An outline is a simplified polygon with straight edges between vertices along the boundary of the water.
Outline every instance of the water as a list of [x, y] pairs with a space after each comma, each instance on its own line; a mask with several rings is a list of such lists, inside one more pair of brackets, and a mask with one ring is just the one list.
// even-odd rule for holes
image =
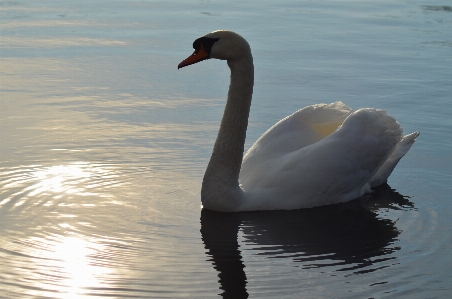
[[[452, 19], [451, 7], [436, 1], [281, 1], [237, 2], [208, 1], [0, 1], [0, 100], [0, 298], [216, 298], [318, 298], [448, 298], [452, 284], [451, 232], [451, 169]], [[247, 38], [252, 46], [256, 70], [256, 83], [246, 149], [271, 125], [299, 108], [316, 103], [341, 100], [353, 108], [374, 107], [388, 110], [402, 125], [406, 133], [421, 131], [420, 137], [389, 179], [389, 184], [362, 198], [346, 204], [307, 210], [224, 214], [200, 210], [200, 185], [219, 125], [230, 76], [224, 61], [208, 61], [177, 71], [177, 64], [191, 53], [192, 40], [215, 29], [233, 29]]]

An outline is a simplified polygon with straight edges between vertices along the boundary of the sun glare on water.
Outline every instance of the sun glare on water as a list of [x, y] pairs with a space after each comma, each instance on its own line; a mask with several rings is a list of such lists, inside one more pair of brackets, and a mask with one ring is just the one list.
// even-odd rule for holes
[[89, 179], [90, 173], [83, 170], [79, 165], [73, 164], [75, 165], [65, 165], [53, 166], [49, 168], [43, 170], [39, 170], [34, 173], [35, 178], [39, 181], [38, 185], [34, 192], [38, 193], [41, 191], [51, 191], [57, 193], [63, 192], [68, 193], [77, 193], [77, 188], [71, 184], [66, 184], [63, 182], [75, 179], [79, 181], [85, 179]]
[[77, 237], [65, 237], [61, 242], [56, 244], [49, 252], [53, 261], [55, 268], [59, 268], [60, 276], [58, 284], [62, 287], [58, 291], [63, 296], [60, 298], [90, 298], [85, 294], [91, 289], [101, 287], [100, 277], [106, 274], [110, 271], [105, 267], [97, 266], [93, 264], [94, 257], [101, 248], [97, 248], [99, 246]]
[[[0, 190], [4, 191], [4, 197], [0, 202], [0, 207], [6, 213], [14, 212], [27, 220], [21, 223], [23, 233], [17, 235], [14, 241], [4, 245], [12, 252], [17, 252], [30, 258], [15, 265], [24, 275], [30, 288], [28, 294], [32, 296], [39, 294], [46, 298], [92, 298], [104, 293], [107, 278], [114, 274], [115, 270], [103, 261], [104, 256], [109, 254], [109, 248], [97, 229], [100, 220], [93, 211], [100, 208], [105, 212], [124, 204], [117, 195], [124, 183], [118, 178], [122, 175], [114, 165], [101, 163], [73, 162], [68, 164], [50, 165], [22, 165], [5, 172], [4, 179], [0, 181]], [[10, 218], [4, 217], [2, 224], [7, 225]]]
[[[4, 199], [0, 202], [0, 206], [4, 205], [10, 202], [16, 207], [22, 206], [28, 203], [35, 205], [43, 205], [48, 206], [58, 204], [63, 205], [69, 202], [76, 203], [81, 203], [81, 198], [91, 198], [113, 199], [112, 188], [118, 187], [125, 184], [118, 180], [118, 174], [115, 168], [111, 165], [97, 164], [93, 164], [85, 162], [76, 162], [63, 165], [43, 166], [39, 165], [21, 166], [7, 174], [8, 178], [4, 181], [0, 183], [0, 188], [7, 191]], [[79, 200], [73, 200], [74, 196], [78, 196]], [[96, 204], [92, 202], [89, 204]]]

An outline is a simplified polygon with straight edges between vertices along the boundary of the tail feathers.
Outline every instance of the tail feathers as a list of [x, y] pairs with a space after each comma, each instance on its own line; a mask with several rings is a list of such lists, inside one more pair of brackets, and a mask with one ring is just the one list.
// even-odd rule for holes
[[370, 187], [372, 188], [385, 183], [392, 172], [402, 157], [407, 153], [414, 142], [420, 133], [418, 132], [414, 132], [403, 137], [401, 141], [398, 143], [396, 148], [377, 172], [372, 178], [369, 182]]

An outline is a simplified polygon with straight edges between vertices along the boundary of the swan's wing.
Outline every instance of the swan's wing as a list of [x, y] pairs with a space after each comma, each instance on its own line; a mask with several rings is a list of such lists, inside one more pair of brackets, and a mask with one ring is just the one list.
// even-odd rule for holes
[[259, 205], [259, 209], [291, 209], [317, 206], [347, 201], [358, 197], [370, 190], [369, 182], [397, 147], [402, 138], [402, 130], [398, 122], [383, 111], [374, 109], [361, 109], [349, 115], [340, 128], [328, 136], [315, 143], [290, 153], [287, 153], [266, 162], [264, 172], [261, 164], [260, 172], [249, 173], [250, 177], [241, 177], [242, 188], [251, 195], [249, 205]]
[[385, 183], [397, 164], [400, 160], [409, 150], [416, 139], [420, 133], [418, 132], [414, 132], [410, 134], [405, 136], [404, 136], [402, 140], [398, 143], [396, 148], [381, 167], [379, 169], [369, 182], [370, 188], [375, 187]]
[[316, 142], [329, 135], [333, 132], [343, 123], [345, 119], [353, 110], [341, 102], [336, 102], [329, 104], [319, 104], [306, 107], [281, 120], [264, 133], [253, 145], [244, 156], [241, 169], [240, 177], [250, 177], [255, 173], [267, 170], [267, 161], [298, 150]]

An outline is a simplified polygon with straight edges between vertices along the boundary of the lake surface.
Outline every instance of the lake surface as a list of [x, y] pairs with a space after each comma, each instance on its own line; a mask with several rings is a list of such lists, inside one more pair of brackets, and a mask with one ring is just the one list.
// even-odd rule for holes
[[[49, 1], [0, 1], [0, 298], [331, 298], [448, 298], [452, 292], [452, 200], [452, 7], [445, 1], [262, 1], [242, 2], [208, 1]], [[220, 122], [228, 86], [229, 70], [223, 61], [208, 61], [177, 71], [177, 64], [191, 53], [193, 40], [215, 29], [232, 29], [247, 38], [253, 50], [256, 78], [246, 149], [267, 129], [282, 118], [307, 105], [341, 100], [352, 108], [373, 107], [386, 110], [401, 123], [406, 133], [421, 131], [421, 135], [384, 185], [362, 198], [344, 204], [304, 210], [226, 214], [200, 210], [200, 186]]]

